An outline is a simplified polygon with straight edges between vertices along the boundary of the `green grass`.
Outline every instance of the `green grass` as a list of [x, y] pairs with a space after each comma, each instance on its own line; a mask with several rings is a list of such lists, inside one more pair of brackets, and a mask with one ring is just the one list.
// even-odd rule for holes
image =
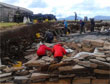
[[20, 24], [16, 23], [10, 23], [6, 22], [8, 23], [2, 23], [1, 21], [0, 25], [0, 29], [3, 28], [1, 29], [5, 28], [9, 28], [10, 27], [23, 25], [23, 23], [18, 23]]

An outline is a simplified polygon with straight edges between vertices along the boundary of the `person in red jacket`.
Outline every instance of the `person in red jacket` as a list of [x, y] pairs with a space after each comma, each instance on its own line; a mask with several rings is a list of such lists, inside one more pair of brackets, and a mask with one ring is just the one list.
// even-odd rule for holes
[[61, 46], [64, 45], [60, 43], [60, 44], [53, 45], [55, 46], [53, 47], [52, 51], [54, 55], [54, 59], [56, 62], [60, 62], [62, 59], [64, 54], [66, 54], [66, 52], [64, 48]]
[[46, 51], [49, 50], [47, 51], [52, 51], [51, 48], [50, 48], [43, 44], [41, 44], [38, 49], [37, 51], [38, 59], [43, 58], [41, 57], [46, 56]]

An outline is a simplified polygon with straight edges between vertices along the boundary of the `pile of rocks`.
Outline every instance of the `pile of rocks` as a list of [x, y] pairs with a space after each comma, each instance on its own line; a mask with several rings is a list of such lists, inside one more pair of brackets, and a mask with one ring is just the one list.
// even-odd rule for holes
[[47, 57], [49, 56], [46, 56], [39, 60], [35, 60], [37, 59], [37, 57], [33, 58], [23, 65], [23, 67], [15, 69], [14, 68], [9, 70], [5, 68], [6, 69], [1, 69], [5, 72], [14, 72], [13, 76], [15, 80], [16, 81], [23, 80], [33, 83], [31, 82], [37, 83], [35, 82], [49, 81], [53, 81], [62, 79], [67, 78], [76, 78], [85, 77], [94, 78], [109, 79], [110, 77], [110, 42], [106, 40], [107, 41], [101, 40], [85, 40], [81, 43], [77, 43], [73, 42], [69, 43], [64, 43], [64, 47], [73, 49], [73, 52], [66, 56], [64, 56], [63, 60], [59, 63], [55, 63], [53, 59], [54, 59], [53, 56]]

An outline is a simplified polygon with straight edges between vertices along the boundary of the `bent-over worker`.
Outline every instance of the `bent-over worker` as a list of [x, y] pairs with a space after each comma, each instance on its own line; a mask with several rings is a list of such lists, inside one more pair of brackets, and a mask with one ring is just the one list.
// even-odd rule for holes
[[49, 30], [47, 31], [46, 32], [44, 37], [47, 43], [52, 43], [52, 42], [54, 38], [54, 37], [53, 33]]
[[47, 47], [45, 44], [41, 44], [38, 49], [37, 51], [38, 59], [43, 58], [41, 57], [46, 56], [46, 51], [49, 50], [47, 51], [52, 51], [51, 48]]
[[62, 60], [64, 54], [65, 55], [66, 54], [66, 50], [62, 47], [64, 45], [60, 43], [60, 44], [53, 45], [55, 46], [53, 47], [52, 51], [54, 55], [54, 61], [59, 62]]

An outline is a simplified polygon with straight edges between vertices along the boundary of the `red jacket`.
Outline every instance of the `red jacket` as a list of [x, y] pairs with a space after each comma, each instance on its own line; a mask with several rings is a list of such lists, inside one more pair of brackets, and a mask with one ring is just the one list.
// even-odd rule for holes
[[58, 44], [54, 45], [54, 46], [52, 50], [53, 54], [54, 52], [54, 57], [63, 57], [64, 54], [66, 54], [66, 52], [64, 48], [59, 44]]
[[37, 55], [39, 56], [46, 55], [46, 50], [51, 51], [52, 51], [51, 48], [50, 48], [45, 45], [40, 45], [40, 46], [37, 51]]

